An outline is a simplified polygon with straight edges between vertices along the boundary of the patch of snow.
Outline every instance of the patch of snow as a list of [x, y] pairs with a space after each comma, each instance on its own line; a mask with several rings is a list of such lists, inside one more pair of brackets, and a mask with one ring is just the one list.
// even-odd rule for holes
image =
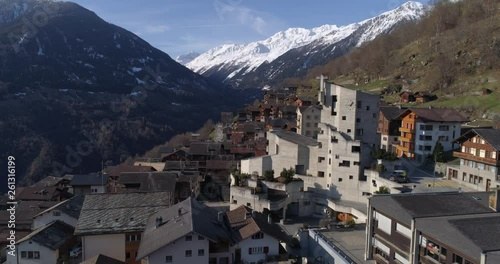
[[142, 68], [138, 67], [132, 67], [131, 70], [136, 73], [142, 71]]
[[136, 79], [136, 80], [138, 84], [138, 85], [142, 85], [146, 83], [144, 81], [137, 78]]
[[68, 89], [59, 89], [60, 92], [68, 92]]

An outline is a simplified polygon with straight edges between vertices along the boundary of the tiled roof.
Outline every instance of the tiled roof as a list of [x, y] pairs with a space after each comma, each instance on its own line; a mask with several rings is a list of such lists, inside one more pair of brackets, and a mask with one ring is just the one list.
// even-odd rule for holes
[[478, 135], [482, 138], [490, 145], [498, 151], [500, 150], [500, 130], [494, 129], [472, 129], [467, 132], [455, 140], [455, 141], [460, 142], [462, 142], [474, 136], [474, 135]]
[[411, 108], [406, 110], [397, 117], [402, 118], [411, 112], [414, 112], [419, 120], [423, 122], [466, 122], [469, 120], [463, 116], [457, 111], [453, 109], [445, 108]]
[[16, 244], [19, 244], [29, 240], [31, 240], [52, 250], [56, 250], [58, 249], [72, 239], [74, 228], [71, 226], [61, 221], [57, 220], [48, 224], [37, 229], [22, 239], [18, 240]]
[[208, 142], [193, 142], [190, 147], [189, 152], [192, 155], [203, 155], [220, 154], [224, 146], [220, 143]]
[[[210, 207], [204, 205], [191, 198], [189, 198], [169, 208], [163, 209], [150, 216], [147, 223], [140, 245], [137, 259], [141, 259], [147, 256], [153, 252], [163, 247], [188, 234], [193, 233], [200, 235], [214, 242], [223, 241], [231, 242], [230, 231], [224, 226], [223, 222], [218, 221], [218, 211]], [[157, 227], [156, 220], [161, 217], [162, 223]]]
[[165, 191], [173, 193], [175, 190], [175, 186], [177, 179], [178, 173], [162, 172], [141, 172], [139, 173], [122, 173], [118, 180], [118, 184], [128, 185], [132, 184], [135, 185], [139, 185], [139, 191]]
[[[30, 224], [34, 216], [59, 203], [55, 201], [19, 201], [16, 210], [16, 224]], [[3, 209], [0, 213], [0, 224], [6, 224], [9, 219], [10, 213]]]
[[108, 175], [102, 175], [98, 173], [90, 173], [92, 174], [87, 174], [73, 175], [73, 177], [70, 183], [68, 184], [71, 186], [93, 186], [106, 185], [108, 181], [109, 177]]
[[142, 232], [149, 216], [161, 209], [166, 208], [171, 205], [172, 196], [170, 192], [165, 192], [131, 193], [121, 193], [87, 194], [82, 209], [75, 231], [75, 235], [107, 234], [129, 232]]
[[269, 223], [267, 217], [261, 213], [254, 211], [247, 207], [243, 205], [235, 209], [227, 212], [226, 213], [228, 224], [233, 231], [237, 234], [236, 238], [238, 242], [239, 241], [246, 239], [259, 232], [262, 232], [266, 234], [271, 236], [280, 241], [288, 242], [290, 238], [281, 228], [279, 225], [273, 223]]
[[49, 208], [34, 216], [33, 217], [33, 218], [56, 209], [76, 219], [79, 217], [82, 206], [83, 206], [84, 196], [80, 195], [78, 195], [66, 200], [61, 202]]
[[65, 179], [61, 177], [49, 176], [47, 176], [31, 186], [34, 187], [52, 187], [57, 185], [62, 181]]
[[19, 187], [18, 189], [17, 187], [16, 199], [19, 200], [31, 200], [46, 201], [50, 201], [54, 199], [60, 191], [55, 187]]
[[381, 107], [379, 108], [381, 113], [382, 113], [387, 120], [393, 120], [397, 119], [398, 116], [406, 110], [407, 109], [402, 109], [398, 107], [384, 106], [386, 107]]
[[118, 177], [122, 174], [120, 173], [129, 172], [145, 172], [154, 171], [156, 170], [152, 167], [148, 166], [134, 166], [126, 165], [122, 164], [122, 165], [115, 166], [107, 170], [105, 170], [109, 176], [114, 177]]
[[230, 160], [207, 160], [206, 163], [206, 168], [209, 169], [226, 169], [228, 170], [232, 168], [233, 166], [234, 161]]

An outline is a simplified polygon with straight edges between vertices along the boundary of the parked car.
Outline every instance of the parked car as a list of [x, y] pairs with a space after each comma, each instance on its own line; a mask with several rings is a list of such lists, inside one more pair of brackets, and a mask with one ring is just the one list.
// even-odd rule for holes
[[389, 179], [389, 180], [399, 183], [409, 183], [412, 181], [409, 178], [409, 177], [396, 174], [393, 174]]
[[82, 252], [82, 248], [80, 246], [73, 248], [70, 252], [70, 256], [71, 258], [75, 258], [79, 256]]
[[395, 169], [394, 174], [403, 176], [407, 176], [407, 172], [404, 170], [396, 170]]

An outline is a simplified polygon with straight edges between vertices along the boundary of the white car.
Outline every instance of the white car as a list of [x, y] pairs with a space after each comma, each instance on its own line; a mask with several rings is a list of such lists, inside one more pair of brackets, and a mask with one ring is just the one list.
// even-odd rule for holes
[[77, 247], [73, 248], [70, 252], [70, 256], [71, 258], [75, 258], [79, 256], [82, 252], [82, 248], [80, 247]]

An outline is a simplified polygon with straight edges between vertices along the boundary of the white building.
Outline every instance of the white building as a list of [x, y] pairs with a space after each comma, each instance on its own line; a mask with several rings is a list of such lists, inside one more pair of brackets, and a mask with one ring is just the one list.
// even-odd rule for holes
[[243, 260], [247, 264], [279, 256], [280, 241], [288, 239], [283, 234], [278, 226], [262, 220], [262, 215], [256, 213], [252, 214], [251, 210], [243, 206], [231, 211], [224, 213], [199, 203], [191, 197], [171, 207], [160, 211], [150, 217], [144, 232], [138, 253], [137, 260], [143, 259], [150, 263], [186, 263], [203, 264], [207, 263], [220, 264], [238, 263]]
[[461, 134], [461, 123], [468, 121], [459, 113], [452, 109], [426, 108], [409, 108], [397, 117], [402, 120], [400, 131], [400, 145], [396, 147], [398, 151], [398, 156], [404, 156], [422, 162], [430, 155], [432, 154], [438, 141], [442, 144], [444, 152], [460, 147], [453, 140]]
[[275, 130], [267, 133], [268, 145], [268, 154], [270, 155], [247, 159], [241, 161], [241, 172], [250, 174], [255, 173], [261, 176], [267, 170], [275, 169], [274, 170], [278, 176], [283, 169], [293, 168], [298, 174], [304, 174], [309, 170], [311, 158], [310, 158], [317, 149], [319, 144], [316, 140], [293, 132], [280, 130]]
[[33, 217], [33, 225], [32, 229], [36, 229], [40, 227], [48, 224], [54, 221], [58, 220], [63, 222], [76, 228], [77, 221], [80, 214], [81, 208], [83, 204], [84, 196], [75, 196], [70, 199], [63, 201], [52, 207], [38, 214]]
[[74, 228], [71, 226], [61, 221], [54, 221], [35, 230], [27, 236], [18, 241], [17, 240], [16, 257], [8, 255], [7, 262], [9, 264], [28, 264], [51, 263], [58, 263], [63, 254], [68, 254], [68, 249], [71, 245], [73, 238], [73, 234]]
[[297, 107], [297, 133], [304, 136], [315, 138], [317, 138], [320, 130], [317, 125], [321, 122], [321, 108], [317, 106], [303, 106], [301, 107]]

